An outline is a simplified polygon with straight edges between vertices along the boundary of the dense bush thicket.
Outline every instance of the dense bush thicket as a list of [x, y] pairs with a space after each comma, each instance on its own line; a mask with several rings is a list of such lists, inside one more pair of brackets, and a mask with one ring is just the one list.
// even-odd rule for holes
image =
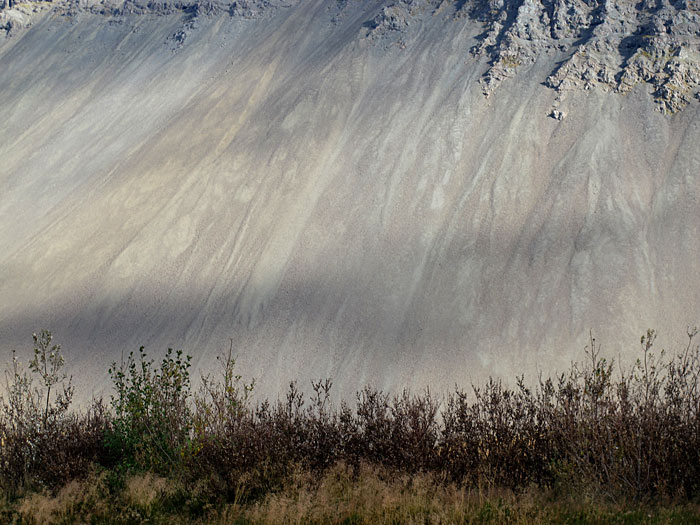
[[150, 472], [205, 487], [213, 501], [251, 500], [279, 489], [296, 468], [321, 474], [339, 463], [357, 472], [366, 464], [409, 475], [427, 471], [448, 482], [470, 487], [501, 487], [518, 491], [532, 486], [570, 492], [583, 490], [615, 500], [669, 498], [691, 501], [700, 495], [700, 349], [696, 343], [697, 329], [688, 332], [688, 345], [676, 356], [653, 352], [655, 333], [650, 330], [641, 340], [640, 359], [626, 372], [601, 356], [599, 345], [592, 337], [584, 360], [555, 378], [541, 379], [530, 389], [522, 376], [513, 389], [496, 380], [437, 400], [431, 393], [390, 395], [368, 387], [357, 394], [354, 405], [330, 403], [331, 381], [314, 382], [312, 396], [304, 397], [292, 382], [283, 401], [253, 403], [250, 398], [254, 383], [247, 384], [236, 374], [232, 349], [220, 356], [220, 374], [202, 377], [197, 389], [191, 388], [188, 356], [169, 350], [158, 367], [142, 349], [109, 369], [115, 391], [108, 403], [96, 400], [86, 412], [70, 412], [73, 389], [64, 372], [61, 351], [47, 331], [34, 335], [34, 353], [27, 369], [13, 356], [0, 403], [0, 487], [9, 495], [25, 489], [56, 489], [97, 469], [106, 470], [116, 483], [127, 472]]

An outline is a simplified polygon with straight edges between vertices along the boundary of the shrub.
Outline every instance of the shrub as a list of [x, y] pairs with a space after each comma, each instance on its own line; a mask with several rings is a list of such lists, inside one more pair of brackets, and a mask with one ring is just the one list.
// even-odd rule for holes
[[126, 361], [122, 361], [118, 367], [114, 362], [109, 370], [115, 392], [111, 399], [112, 416], [110, 428], [106, 435], [106, 446], [114, 462], [127, 469], [149, 469], [159, 473], [167, 473], [180, 463], [190, 443], [190, 432], [192, 425], [192, 417], [190, 405], [191, 396], [189, 372], [191, 356], [183, 356], [181, 349], [174, 353], [172, 349], [168, 350], [159, 367], [154, 367], [154, 361], [148, 359], [145, 350], [141, 346], [137, 357], [131, 352]]
[[20, 488], [33, 484], [49, 488], [56, 488], [77, 477], [85, 476], [99, 455], [101, 439], [106, 422], [106, 415], [101, 404], [97, 403], [84, 414], [68, 412], [74, 395], [71, 380], [63, 370], [65, 362], [60, 345], [54, 344], [52, 334], [44, 330], [33, 335], [34, 346], [33, 355], [26, 370], [14, 351], [10, 367], [5, 373], [4, 395], [0, 397], [0, 485], [6, 492], [13, 493]]
[[169, 349], [158, 367], [142, 349], [109, 370], [115, 390], [108, 407], [96, 400], [84, 414], [69, 411], [73, 389], [63, 370], [63, 356], [47, 331], [35, 336], [35, 351], [27, 370], [14, 355], [0, 403], [0, 485], [10, 490], [33, 484], [43, 488], [54, 488], [86, 473], [97, 463], [110, 470], [105, 478], [118, 490], [125, 471], [138, 470], [177, 478], [185, 488], [197, 487], [197, 507], [205, 501], [256, 502], [292, 483], [301, 470], [309, 480], [320, 479], [337, 465], [343, 465], [357, 477], [367, 463], [388, 478], [400, 475], [410, 478], [424, 474], [464, 487], [504, 489], [517, 493], [534, 486], [567, 494], [602, 496], [612, 501], [675, 498], [691, 501], [700, 496], [700, 348], [695, 342], [698, 330], [688, 330], [688, 345], [676, 356], [654, 350], [656, 332], [648, 331], [641, 339], [640, 359], [626, 371], [602, 357], [601, 347], [592, 336], [585, 350], [586, 359], [554, 378], [540, 378], [531, 389], [520, 376], [512, 389], [493, 379], [468, 391], [457, 389], [441, 402], [427, 391], [415, 395], [406, 391], [395, 396], [367, 387], [357, 394], [354, 404], [333, 405], [330, 379], [312, 382], [311, 396], [305, 397], [293, 381], [282, 400], [253, 404], [250, 395], [254, 387], [236, 374], [232, 348], [220, 355], [221, 374], [202, 377], [199, 389], [192, 393], [189, 372], [191, 359]]

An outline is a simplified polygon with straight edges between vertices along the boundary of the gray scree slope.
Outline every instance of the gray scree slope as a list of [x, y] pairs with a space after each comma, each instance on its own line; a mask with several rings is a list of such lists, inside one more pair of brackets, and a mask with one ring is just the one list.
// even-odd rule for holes
[[639, 335], [649, 326], [660, 328], [663, 342], [673, 348], [700, 315], [700, 157], [698, 5], [692, 2], [556, 1], [382, 1], [68, 2], [14, 5], [4, 0], [0, 26], [0, 357], [29, 345], [32, 330], [48, 326], [63, 345], [84, 393], [107, 386], [106, 365], [143, 343], [153, 356], [168, 346], [185, 348], [200, 369], [211, 368], [217, 351], [232, 338], [243, 374], [258, 378], [260, 391], [275, 394], [289, 381], [331, 376], [345, 396], [369, 381], [384, 389], [430, 385], [439, 390], [494, 374], [504, 377], [565, 366], [580, 354], [592, 327], [611, 356], [636, 357]]

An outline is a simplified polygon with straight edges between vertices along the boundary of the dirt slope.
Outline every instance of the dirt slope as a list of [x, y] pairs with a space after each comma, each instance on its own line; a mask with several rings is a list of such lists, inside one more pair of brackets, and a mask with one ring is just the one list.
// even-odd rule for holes
[[[84, 392], [107, 385], [107, 364], [143, 344], [155, 355], [168, 346], [185, 348], [203, 370], [212, 366], [216, 352], [232, 338], [243, 374], [258, 378], [260, 391], [275, 394], [293, 377], [306, 386], [310, 379], [331, 376], [344, 395], [368, 381], [386, 389], [431, 384], [436, 388], [561, 366], [579, 356], [592, 327], [610, 355], [636, 356], [639, 335], [650, 325], [661, 330], [660, 341], [673, 348], [700, 317], [700, 121], [692, 84], [685, 103], [669, 107], [651, 76], [624, 89], [575, 80], [558, 90], [551, 79], [581, 48], [544, 46], [503, 74], [493, 67], [507, 62], [495, 47], [480, 49], [495, 21], [459, 13], [461, 2], [399, 2], [406, 24], [393, 23], [386, 2], [330, 2], [305, 0], [278, 4], [259, 12], [192, 13], [192, 8], [109, 12], [93, 8], [36, 9], [30, 23], [0, 40], [0, 357], [30, 345], [32, 330], [49, 327], [64, 346]], [[503, 48], [528, 39], [518, 35], [493, 41]], [[622, 68], [621, 54], [608, 62]]]

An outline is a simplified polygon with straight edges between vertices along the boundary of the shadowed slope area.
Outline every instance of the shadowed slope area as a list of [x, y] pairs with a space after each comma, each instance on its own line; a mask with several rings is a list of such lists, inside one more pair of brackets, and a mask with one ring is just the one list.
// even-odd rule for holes
[[62, 342], [81, 382], [98, 389], [106, 383], [105, 364], [144, 343], [153, 353], [167, 346], [183, 347], [205, 368], [211, 365], [217, 349], [233, 338], [243, 373], [257, 377], [264, 392], [277, 392], [287, 380], [332, 376], [344, 394], [369, 381], [386, 388], [430, 384], [447, 387], [483, 376], [566, 366], [593, 327], [610, 352], [635, 353], [637, 337], [649, 326], [658, 326], [671, 344], [700, 313], [700, 202], [700, 124], [697, 101], [673, 116], [662, 115], [639, 86], [626, 96], [593, 90], [568, 93], [564, 121], [547, 118], [556, 94], [542, 84], [563, 56], [543, 55], [486, 99], [479, 81], [489, 65], [468, 55], [484, 28], [469, 19], [447, 22], [440, 16], [423, 16], [396, 44], [362, 38], [376, 5], [359, 2], [334, 23], [325, 2], [303, 2], [262, 19], [200, 17], [180, 48], [171, 39], [184, 24], [181, 14], [107, 17], [81, 13], [69, 18], [45, 12], [30, 28], [0, 44], [0, 185], [0, 349], [24, 348], [33, 329], [49, 327]]

